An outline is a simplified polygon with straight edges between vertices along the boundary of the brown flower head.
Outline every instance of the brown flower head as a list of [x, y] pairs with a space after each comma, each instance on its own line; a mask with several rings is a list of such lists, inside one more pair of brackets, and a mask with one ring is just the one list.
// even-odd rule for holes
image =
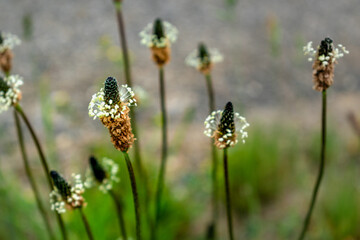
[[313, 82], [314, 84], [313, 89], [319, 91], [323, 91], [330, 87], [333, 83], [334, 73], [334, 68], [337, 63], [337, 59], [343, 57], [344, 55], [349, 53], [343, 45], [338, 44], [339, 49], [334, 47], [332, 39], [328, 37], [322, 40], [316, 51], [312, 48], [312, 42], [309, 42], [304, 48], [305, 55], [310, 55], [309, 61], [312, 61], [312, 57], [315, 57], [315, 61], [313, 63]]
[[120, 89], [115, 78], [111, 77], [108, 77], [105, 82], [104, 87], [98, 93], [94, 94], [89, 105], [89, 116], [100, 119], [104, 126], [107, 127], [111, 136], [111, 140], [115, 147], [117, 149], [123, 152], [127, 152], [132, 145], [135, 139], [132, 132], [131, 123], [129, 115], [129, 106], [134, 105], [136, 106], [136, 102], [133, 91], [127, 85], [123, 85]]

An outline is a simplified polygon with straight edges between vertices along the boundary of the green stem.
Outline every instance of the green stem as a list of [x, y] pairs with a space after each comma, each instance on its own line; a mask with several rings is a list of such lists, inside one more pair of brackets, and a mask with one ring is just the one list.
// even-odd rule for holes
[[119, 221], [119, 226], [121, 230], [123, 240], [127, 240], [128, 239], [127, 236], [125, 224], [125, 221], [123, 215], [123, 208], [122, 203], [119, 198], [114, 192], [115, 191], [109, 190], [109, 193], [112, 197], [115, 204]]
[[41, 201], [40, 195], [30, 167], [27, 156], [22, 132], [22, 128], [20, 122], [19, 117], [16, 111], [14, 109], [14, 114], [15, 122], [18, 138], [20, 148], [26, 173], [28, 178], [36, 200], [39, 211], [42, 216], [46, 226], [46, 228], [49, 234], [50, 238], [51, 239], [55, 239], [55, 237], [52, 229], [50, 225], [50, 222], [44, 207]]
[[325, 164], [325, 160], [326, 140], [326, 90], [322, 90], [322, 127], [321, 144], [320, 163], [318, 175], [313, 192], [311, 201], [310, 206], [307, 213], [300, 236], [298, 239], [303, 240], [304, 238], [309, 225], [312, 213], [316, 200], [321, 181], [323, 176]]
[[224, 173], [225, 183], [226, 201], [227, 218], [228, 224], [228, 229], [230, 240], [234, 240], [233, 233], [232, 217], [231, 206], [230, 185], [229, 182], [228, 166], [227, 155], [227, 148], [225, 148], [223, 153], [224, 165]]
[[209, 113], [211, 114], [215, 109], [215, 105], [214, 94], [211, 75], [210, 73], [205, 75], [207, 86], [208, 95], [209, 99]]
[[[41, 145], [35, 132], [26, 115], [19, 104], [18, 104], [14, 106], [15, 109], [20, 115], [24, 121], [31, 135], [37, 149], [38, 153], [40, 157], [41, 163], [47, 179], [50, 190], [51, 192], [53, 189], [53, 184], [50, 175], [49, 167], [48, 166], [47, 161], [43, 152]], [[64, 240], [68, 240], [67, 234], [63, 220], [59, 213], [56, 213], [57, 217], [57, 220], [61, 230], [62, 234]]]
[[[211, 148], [212, 164], [212, 221], [210, 225], [208, 227], [207, 235], [207, 239], [215, 239], [216, 237], [216, 224], [218, 216], [218, 202], [217, 198], [218, 194], [217, 173], [218, 171], [218, 160], [216, 152], [216, 148], [214, 144], [214, 140], [212, 138], [210, 141]], [[215, 109], [215, 104], [213, 87], [212, 82], [211, 74], [210, 73], [205, 75], [208, 95], [209, 101], [209, 114], [211, 114]]]
[[[115, 6], [119, 32], [122, 51], [124, 63], [124, 67], [125, 79], [126, 83], [129, 87], [133, 87], [131, 75], [131, 70], [127, 42], [125, 30], [125, 26], [123, 18], [121, 2], [115, 2]], [[149, 222], [151, 221], [150, 216], [149, 210], [150, 196], [150, 192], [148, 183], [147, 178], [147, 174], [142, 164], [142, 160], [140, 152], [141, 152], [140, 142], [138, 140], [134, 142], [134, 155], [135, 165], [139, 175], [144, 187], [145, 196], [144, 197], [145, 202], [144, 206], [146, 215]], [[138, 132], [136, 116], [136, 111], [130, 111], [130, 117], [132, 120], [132, 130], [134, 135], [138, 137]]]
[[135, 176], [131, 162], [129, 156], [126, 152], [123, 152], [126, 162], [129, 174], [132, 190], [133, 196], [135, 213], [136, 221], [136, 230], [137, 240], [141, 240], [141, 229], [140, 212], [140, 208], [139, 204], [138, 195], [137, 189]]
[[82, 220], [84, 224], [88, 237], [90, 240], [94, 240], [93, 234], [92, 234], [90, 226], [86, 217], [83, 211], [82, 207], [78, 208], [81, 215]]
[[161, 111], [162, 115], [161, 117], [162, 121], [162, 142], [161, 163], [160, 168], [156, 193], [156, 208], [154, 228], [152, 232], [152, 236], [151, 239], [155, 240], [156, 238], [156, 233], [161, 211], [161, 203], [162, 193], [164, 185], [165, 174], [167, 155], [167, 122], [166, 103], [165, 92], [164, 75], [164, 71], [163, 67], [160, 67], [159, 70], [160, 92]]

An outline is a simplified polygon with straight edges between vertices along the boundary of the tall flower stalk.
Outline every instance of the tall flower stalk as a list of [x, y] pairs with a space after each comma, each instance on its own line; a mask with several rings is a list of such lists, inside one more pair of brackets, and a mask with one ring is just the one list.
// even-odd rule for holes
[[[114, 0], [114, 3], [118, 25], [120, 41], [123, 57], [124, 62], [124, 66], [125, 80], [127, 85], [132, 88], [133, 86], [131, 74], [131, 69], [126, 36], [125, 26], [123, 17], [122, 6], [122, 0]], [[150, 200], [150, 191], [148, 182], [147, 173], [143, 165], [141, 155], [141, 147], [139, 141], [135, 141], [133, 145], [134, 145], [134, 155], [135, 167], [137, 170], [143, 185], [144, 189], [145, 204], [144, 205], [147, 218], [150, 222], [149, 206]], [[137, 124], [136, 111], [130, 111], [130, 117], [132, 120], [132, 130], [135, 136], [139, 136]]]
[[87, 171], [85, 184], [84, 182], [85, 187], [89, 188], [93, 187], [96, 182], [99, 186], [99, 190], [106, 194], [107, 192], [111, 196], [114, 202], [119, 222], [119, 226], [123, 240], [128, 240], [127, 235], [123, 213], [123, 205], [120, 198], [116, 194], [113, 190], [113, 185], [115, 182], [119, 182], [119, 178], [117, 176], [119, 168], [118, 164], [114, 163], [111, 159], [107, 158], [103, 158], [101, 164], [94, 156], [90, 156], [89, 161], [91, 172]]
[[33, 176], [28, 159], [24, 143], [23, 135], [19, 117], [16, 111], [14, 111], [14, 116], [15, 122], [18, 138], [20, 148], [24, 164], [26, 174], [28, 178], [37, 203], [38, 208], [43, 219], [50, 238], [51, 239], [56, 239], [53, 232], [49, 219], [42, 202], [41, 200], [39, 191]]
[[[223, 56], [219, 52], [217, 49], [210, 49], [209, 51], [205, 44], [200, 43], [197, 50], [196, 49], [189, 54], [185, 60], [186, 64], [195, 68], [205, 76], [206, 83], [209, 101], [209, 115], [215, 110], [215, 99], [212, 81], [211, 71], [214, 63], [220, 62], [223, 60]], [[216, 224], [218, 216], [218, 186], [217, 182], [218, 162], [218, 158], [216, 152], [216, 148], [213, 143], [215, 142], [211, 138], [210, 140], [212, 163], [212, 218], [211, 222], [208, 227], [207, 232], [207, 239], [216, 239]]]
[[[16, 36], [12, 34], [8, 33], [4, 33], [0, 31], [0, 68], [4, 73], [6, 77], [0, 80], [0, 113], [7, 110], [12, 106], [21, 116], [30, 132], [33, 139], [36, 147], [40, 156], [42, 166], [48, 181], [50, 189], [52, 189], [52, 183], [49, 176], [48, 171], [47, 163], [44, 155], [42, 151], [41, 146], [33, 129], [25, 114], [19, 104], [22, 95], [18, 87], [23, 84], [22, 78], [17, 75], [10, 75], [12, 67], [12, 62], [13, 56], [12, 49], [17, 45], [21, 43], [20, 39]], [[65, 240], [67, 239], [67, 235], [64, 223], [60, 215], [57, 214], [57, 220], [61, 230], [63, 238]]]
[[127, 165], [133, 194], [136, 223], [136, 231], [137, 239], [141, 240], [141, 224], [138, 195], [136, 185], [135, 176], [130, 159], [127, 153], [132, 146], [135, 140], [134, 134], [132, 132], [130, 117], [129, 116], [130, 106], [136, 105], [136, 101], [134, 97], [134, 92], [126, 84], [119, 87], [116, 79], [112, 77], [108, 77], [105, 82], [104, 87], [98, 93], [94, 94], [89, 105], [89, 116], [100, 119], [102, 123], [109, 131], [111, 138], [111, 140], [115, 148], [123, 153]]
[[225, 189], [227, 216], [228, 230], [229, 238], [232, 240], [234, 239], [232, 219], [231, 204], [230, 186], [228, 170], [228, 163], [227, 148], [234, 146], [238, 142], [237, 137], [239, 133], [244, 144], [246, 136], [248, 136], [245, 130], [249, 125], [244, 117], [240, 116], [238, 113], [234, 113], [232, 102], [228, 102], [226, 105], [224, 110], [215, 111], [210, 114], [205, 121], [205, 129], [204, 134], [214, 139], [214, 145], [219, 149], [223, 150], [224, 172], [225, 184]]
[[161, 161], [156, 191], [155, 202], [155, 219], [153, 228], [151, 232], [151, 239], [156, 239], [157, 228], [161, 212], [162, 193], [163, 191], [165, 178], [166, 164], [168, 152], [167, 119], [164, 74], [164, 66], [170, 61], [171, 49], [170, 44], [176, 41], [178, 32], [176, 28], [169, 23], [158, 18], [152, 23], [148, 24], [140, 34], [141, 39], [141, 43], [145, 45], [151, 49], [153, 62], [158, 66], [159, 72], [160, 98], [161, 113], [162, 133]]
[[311, 219], [312, 214], [316, 201], [321, 182], [323, 177], [325, 165], [326, 139], [326, 112], [327, 104], [326, 106], [327, 95], [326, 90], [333, 84], [334, 72], [334, 68], [338, 58], [340, 58], [349, 53], [343, 45], [339, 44], [338, 45], [339, 48], [334, 48], [333, 41], [328, 37], [321, 41], [320, 45], [317, 47], [317, 51], [312, 48], [312, 42], [309, 42], [303, 49], [305, 54], [310, 56], [308, 60], [312, 61], [315, 56], [315, 59], [312, 67], [313, 69], [313, 82], [314, 84], [313, 89], [322, 92], [322, 100], [321, 123], [321, 142], [320, 163], [317, 177], [311, 199], [310, 205], [305, 218], [302, 229], [298, 239], [300, 240], [304, 239]]
[[73, 185], [69, 184], [59, 173], [55, 171], [51, 171], [50, 173], [52, 180], [54, 184], [54, 189], [50, 193], [50, 197], [51, 209], [59, 214], [65, 213], [67, 208], [75, 210], [79, 210], [86, 231], [88, 236], [89, 240], [93, 240], [94, 238], [90, 226], [86, 217], [83, 211], [83, 207], [87, 205], [83, 196], [82, 196], [85, 190], [84, 186], [82, 182], [80, 174], [72, 174], [74, 182]]

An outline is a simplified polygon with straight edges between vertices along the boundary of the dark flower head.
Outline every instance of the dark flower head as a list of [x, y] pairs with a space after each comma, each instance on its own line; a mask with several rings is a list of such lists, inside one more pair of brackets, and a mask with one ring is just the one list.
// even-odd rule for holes
[[98, 163], [97, 159], [93, 156], [92, 155], [89, 159], [89, 161], [93, 174], [94, 175], [96, 180], [100, 183], [102, 183], [105, 178], [106, 180], [106, 173], [102, 166]]
[[159, 41], [161, 38], [165, 38], [165, 36], [163, 24], [161, 19], [159, 18], [158, 18], [154, 21], [153, 28], [153, 33], [157, 38]]
[[231, 102], [228, 102], [226, 105], [221, 118], [220, 123], [218, 126], [218, 131], [222, 133], [223, 134], [229, 133], [233, 134], [235, 131], [234, 115], [233, 106]]
[[59, 173], [55, 171], [51, 171], [50, 174], [54, 184], [57, 189], [63, 198], [66, 199], [69, 197], [71, 197], [71, 187], [67, 182]]
[[4, 96], [10, 88], [9, 86], [1, 76], [0, 77], [0, 92], [3, 92]]
[[119, 89], [118, 84], [116, 79], [112, 77], [108, 77], [105, 81], [104, 91], [105, 95], [104, 97], [107, 104], [112, 105], [119, 103], [120, 101]]
[[201, 43], [200, 43], [198, 47], [198, 56], [202, 62], [208, 61], [209, 63], [210, 61], [210, 55], [207, 48], [205, 44]]
[[1, 30], [0, 33], [0, 45], [3, 44], [3, 38]]
[[333, 42], [331, 38], [327, 37], [325, 39], [321, 41], [319, 48], [319, 56], [324, 55], [324, 56], [328, 56], [330, 55], [328, 54], [333, 52]]

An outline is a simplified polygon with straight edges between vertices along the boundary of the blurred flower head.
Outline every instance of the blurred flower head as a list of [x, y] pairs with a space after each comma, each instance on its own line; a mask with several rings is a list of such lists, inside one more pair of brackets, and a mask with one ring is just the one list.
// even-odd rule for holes
[[89, 108], [89, 115], [95, 119], [97, 116], [105, 127], [107, 127], [111, 136], [111, 140], [115, 148], [123, 152], [127, 152], [135, 140], [134, 136], [132, 132], [131, 123], [129, 115], [129, 106], [136, 105], [136, 101], [134, 97], [134, 92], [126, 84], [119, 88], [116, 79], [112, 77], [108, 77], [105, 81], [104, 87], [98, 93], [94, 94], [88, 108]]
[[162, 48], [166, 47], [169, 43], [174, 43], [177, 39], [178, 34], [178, 30], [173, 25], [166, 21], [163, 21], [159, 18], [154, 21], [154, 23], [149, 23], [139, 34], [141, 38], [141, 44], [142, 44], [150, 48], [153, 47]]
[[50, 198], [51, 210], [56, 211], [59, 213], [63, 213], [66, 212], [66, 206], [72, 209], [80, 208], [86, 205], [84, 198], [82, 196], [85, 190], [84, 186], [81, 180], [81, 174], [72, 174], [73, 179], [75, 184], [71, 185], [56, 171], [50, 171], [50, 175], [53, 181], [55, 188], [50, 194]]
[[177, 29], [169, 23], [158, 18], [154, 22], [147, 25], [144, 30], [140, 32], [141, 44], [145, 45], [151, 49], [152, 53], [152, 58], [155, 63], [160, 67], [161, 67], [170, 61], [171, 50], [170, 45], [176, 41], [178, 33]]
[[4, 51], [9, 49], [10, 50], [14, 48], [16, 46], [21, 44], [21, 41], [17, 36], [10, 33], [2, 32], [0, 30], [0, 53], [4, 52]]
[[0, 113], [7, 110], [13, 105], [17, 104], [21, 99], [21, 92], [19, 88], [23, 83], [23, 81], [21, 77], [17, 75], [10, 75], [10, 76], [3, 78], [0, 75]]
[[309, 56], [308, 61], [314, 61], [313, 66], [313, 80], [314, 84], [313, 88], [318, 91], [323, 91], [330, 87], [333, 83], [334, 71], [334, 67], [338, 59], [343, 58], [344, 54], [348, 54], [350, 52], [341, 44], [337, 44], [338, 47], [334, 47], [333, 40], [327, 37], [323, 40], [322, 40], [316, 51], [312, 46], [312, 42], [310, 42], [305, 46], [303, 47], [304, 55]]
[[222, 62], [223, 61], [223, 57], [220, 52], [216, 49], [215, 48], [207, 49], [206, 45], [202, 43], [200, 43], [197, 49], [194, 50], [186, 57], [185, 62], [187, 65], [195, 68], [204, 74], [208, 74], [211, 70], [214, 63]]
[[215, 146], [221, 149], [227, 148], [233, 146], [238, 142], [237, 135], [239, 134], [241, 138], [243, 143], [245, 143], [245, 138], [249, 137], [245, 130], [249, 125], [244, 117], [243, 117], [238, 113], [234, 113], [232, 103], [228, 102], [226, 105], [224, 110], [218, 110], [211, 113], [206, 119], [204, 123], [205, 127], [204, 134], [209, 137], [214, 138], [214, 142]]
[[103, 193], [107, 193], [108, 191], [112, 189], [113, 185], [115, 182], [119, 182], [119, 178], [117, 177], [119, 169], [119, 166], [112, 160], [108, 158], [103, 158], [101, 163], [99, 163], [95, 157], [91, 156], [89, 159], [91, 170], [87, 171], [85, 183], [84, 182], [85, 187], [90, 188], [94, 186], [97, 182], [99, 184], [99, 188]]

